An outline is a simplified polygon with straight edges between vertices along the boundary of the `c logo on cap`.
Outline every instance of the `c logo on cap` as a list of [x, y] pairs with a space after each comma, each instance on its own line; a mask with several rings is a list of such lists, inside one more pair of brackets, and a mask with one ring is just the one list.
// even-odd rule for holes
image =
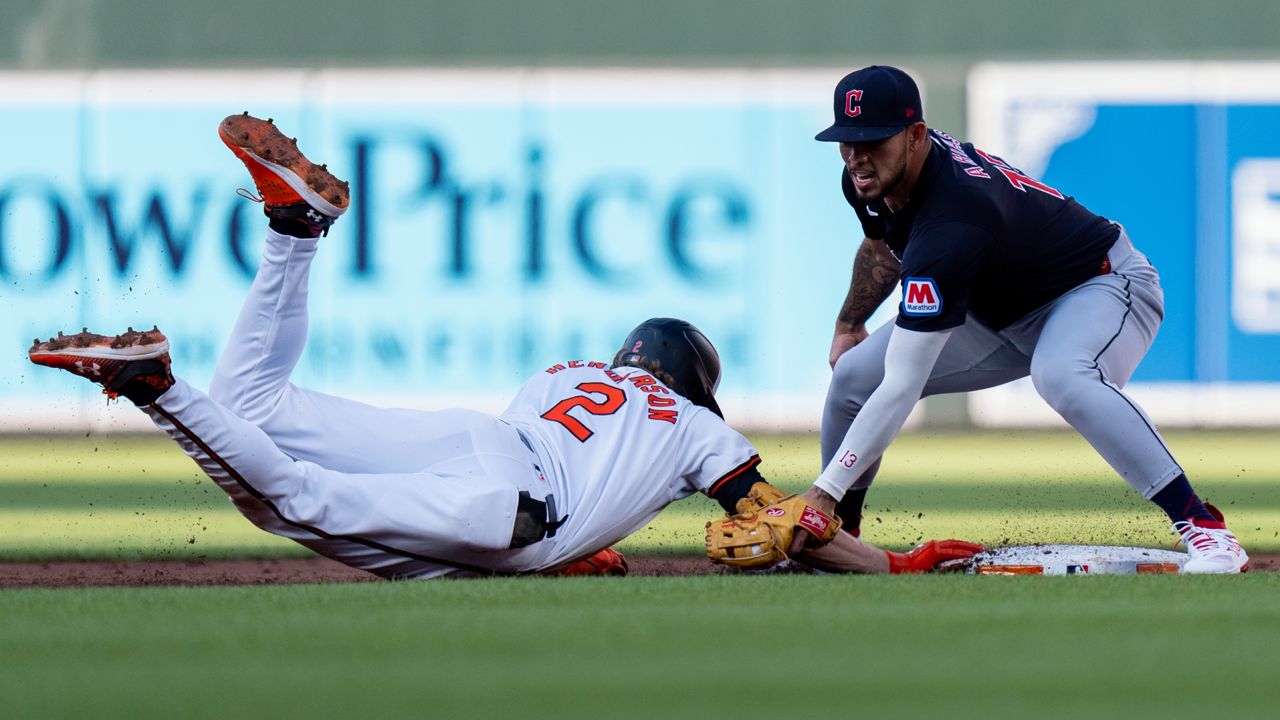
[[854, 105], [855, 100], [861, 102], [863, 91], [854, 89], [856, 90], [851, 90], [846, 93], [846, 105], [845, 112], [848, 117], [856, 117], [860, 115], [862, 108], [858, 105]]

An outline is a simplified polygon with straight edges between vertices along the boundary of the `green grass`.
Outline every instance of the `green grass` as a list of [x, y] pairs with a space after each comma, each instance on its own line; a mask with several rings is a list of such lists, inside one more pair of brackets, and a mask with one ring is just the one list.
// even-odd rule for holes
[[[864, 526], [870, 540], [888, 547], [905, 547], [931, 537], [963, 537], [989, 543], [1065, 542], [1165, 546], [1171, 541], [1162, 512], [1133, 493], [1076, 434], [1054, 432], [904, 434], [891, 448], [869, 500]], [[169, 558], [308, 555], [301, 547], [254, 529], [180, 451], [163, 437], [76, 437], [0, 438], [0, 560], [68, 558]], [[1280, 551], [1280, 453], [1274, 452], [1280, 432], [1223, 432], [1170, 432], [1168, 439], [1201, 494], [1219, 504], [1227, 513], [1233, 528], [1251, 551]], [[716, 504], [697, 495], [668, 508], [652, 524], [619, 545], [624, 551], [680, 554], [699, 553], [703, 522], [721, 512]], [[806, 488], [818, 471], [816, 435], [753, 437], [765, 460], [761, 470], [770, 480], [791, 491]]]
[[[55, 718], [400, 717], [712, 718], [842, 716], [886, 718], [1069, 718], [1272, 717], [1273, 676], [1280, 659], [1280, 573], [1232, 577], [1130, 576], [1060, 578], [780, 576], [481, 581], [261, 587], [29, 590], [0, 591], [0, 707], [5, 717]], [[249, 526], [190, 461], [162, 438], [0, 438], [0, 559], [307, 555], [303, 549]], [[1138, 498], [1075, 436], [1063, 433], [905, 435], [896, 442], [869, 502], [866, 525], [873, 541], [905, 546], [921, 536], [958, 535], [988, 541], [1063, 541], [1168, 545], [1161, 513]], [[1254, 551], [1280, 548], [1280, 466], [1275, 433], [1176, 433], [1169, 438], [1202, 493], [1226, 507], [1235, 528]], [[699, 553], [702, 522], [720, 510], [703, 498], [679, 502], [621, 547], [632, 552]], [[768, 477], [789, 490], [804, 488], [817, 470], [815, 437], [756, 437]]]
[[471, 717], [644, 718], [688, 717], [1069, 718], [1270, 717], [1274, 709], [1274, 669], [1280, 661], [1279, 573], [1226, 578], [1161, 576], [1065, 578], [787, 576], [483, 581], [225, 588], [33, 590], [0, 593], [0, 655], [7, 659], [0, 699], [8, 717], [72, 718], [201, 717]]

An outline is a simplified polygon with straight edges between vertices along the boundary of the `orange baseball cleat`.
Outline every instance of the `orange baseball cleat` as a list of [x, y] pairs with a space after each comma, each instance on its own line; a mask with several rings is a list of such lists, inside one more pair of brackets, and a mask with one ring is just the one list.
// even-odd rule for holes
[[123, 395], [139, 405], [149, 404], [171, 387], [174, 381], [170, 371], [169, 343], [163, 334], [154, 326], [152, 330], [139, 332], [130, 328], [124, 333], [114, 336], [104, 336], [84, 331], [69, 336], [59, 332], [57, 337], [44, 342], [37, 339], [29, 350], [29, 358], [35, 364], [64, 370], [102, 385], [104, 394], [113, 399]]
[[226, 117], [219, 126], [219, 137], [244, 164], [254, 181], [258, 196], [244, 195], [250, 199], [263, 202], [265, 214], [274, 220], [297, 220], [303, 222], [317, 235], [325, 232], [349, 207], [349, 185], [328, 171], [327, 166], [314, 164], [298, 149], [296, 139], [285, 137], [271, 119], [263, 120], [245, 113]]
[[628, 564], [624, 556], [619, 552], [610, 547], [604, 549], [589, 557], [548, 574], [565, 577], [588, 576], [625, 576], [628, 572]]

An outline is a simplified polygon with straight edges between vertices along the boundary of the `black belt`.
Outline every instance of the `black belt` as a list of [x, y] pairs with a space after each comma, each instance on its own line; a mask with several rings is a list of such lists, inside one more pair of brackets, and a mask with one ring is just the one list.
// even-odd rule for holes
[[[516, 517], [513, 529], [511, 548], [525, 547], [546, 538], [554, 537], [559, 528], [567, 521], [568, 515], [557, 518], [557, 509], [554, 496], [550, 494], [546, 495], [544, 500], [536, 500], [526, 491], [520, 491], [518, 499]], [[513, 428], [526, 448], [537, 458], [537, 454], [532, 443], [520, 430]], [[545, 474], [535, 461], [533, 468], [541, 478]]]
[[522, 548], [546, 538], [554, 537], [559, 528], [567, 521], [567, 515], [558, 519], [554, 495], [548, 494], [543, 501], [532, 498], [528, 491], [520, 491], [510, 548]]

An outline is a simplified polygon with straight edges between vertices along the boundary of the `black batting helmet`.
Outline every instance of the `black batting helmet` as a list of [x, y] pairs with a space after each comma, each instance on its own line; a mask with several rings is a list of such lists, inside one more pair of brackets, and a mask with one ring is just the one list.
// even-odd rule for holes
[[670, 318], [652, 318], [642, 323], [632, 330], [613, 359], [613, 366], [635, 366], [654, 372], [676, 392], [698, 405], [708, 408], [719, 416], [723, 414], [714, 397], [720, 378], [720, 360], [715, 348], [702, 332], [686, 321]]

